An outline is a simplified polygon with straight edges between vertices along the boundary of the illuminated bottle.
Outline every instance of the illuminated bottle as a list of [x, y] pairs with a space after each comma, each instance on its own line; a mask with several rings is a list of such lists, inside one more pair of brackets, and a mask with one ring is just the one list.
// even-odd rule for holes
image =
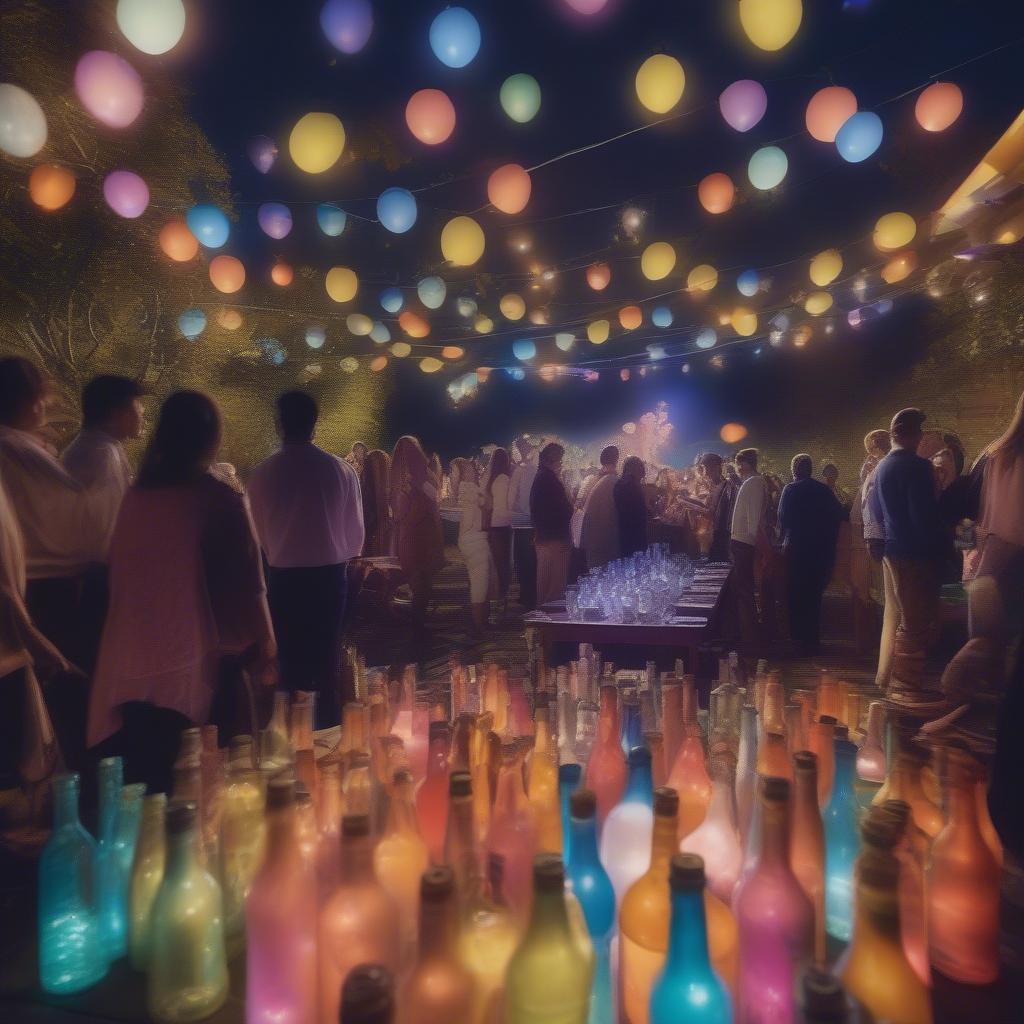
[[362, 963], [380, 963], [394, 973], [400, 967], [401, 947], [397, 906], [374, 875], [372, 843], [369, 818], [365, 815], [346, 815], [342, 822], [341, 876], [338, 888], [320, 911], [318, 925], [318, 1019], [321, 1024], [338, 1024], [341, 985], [352, 968]]
[[809, 751], [798, 751], [794, 756], [794, 774], [789, 854], [790, 868], [811, 903], [814, 913], [814, 947], [815, 961], [820, 964], [825, 963], [826, 949], [825, 904], [825, 836], [817, 792], [817, 756]]
[[293, 766], [294, 754], [290, 744], [288, 726], [289, 696], [286, 692], [278, 691], [274, 695], [274, 704], [272, 716], [268, 725], [263, 731], [260, 738], [260, 755], [259, 759], [261, 768], [266, 767], [270, 774]]
[[592, 978], [592, 965], [571, 927], [566, 902], [564, 869], [560, 858], [550, 855], [541, 855], [536, 858], [533, 881], [535, 896], [528, 926], [521, 942], [509, 963], [505, 995], [505, 1024], [587, 1024]]
[[834, 778], [830, 800], [822, 814], [825, 839], [825, 917], [827, 934], [846, 942], [850, 937], [853, 915], [853, 874], [854, 864], [860, 845], [857, 802], [854, 788], [856, 747], [846, 739], [846, 726], [836, 727], [834, 746]]
[[707, 770], [703, 734], [697, 718], [698, 705], [694, 678], [688, 675], [683, 678], [683, 734], [676, 758], [669, 770], [667, 786], [676, 790], [679, 796], [679, 838], [683, 839], [697, 828], [704, 820], [711, 798], [711, 782]]
[[652, 772], [652, 781], [655, 788], [667, 785], [668, 768], [665, 757], [663, 734], [659, 731], [653, 730], [644, 731], [643, 742], [651, 754]]
[[800, 986], [800, 1012], [797, 1018], [797, 1024], [852, 1024], [858, 1019], [855, 1015], [850, 1001], [839, 979], [823, 968], [812, 967], [804, 972]]
[[254, 769], [243, 759], [230, 761], [223, 797], [224, 804], [221, 822], [220, 876], [223, 892], [224, 931], [229, 944], [244, 935], [244, 908], [249, 889], [263, 858], [265, 835], [264, 809], [265, 797], [260, 772]]
[[621, 743], [624, 756], [628, 757], [630, 751], [643, 745], [643, 729], [641, 707], [638, 698], [631, 696], [623, 697], [621, 708]]
[[97, 846], [95, 869], [95, 899], [100, 946], [109, 963], [123, 955], [126, 948], [127, 924], [122, 901], [118, 899], [118, 885], [120, 874], [120, 865], [115, 850], [121, 807], [121, 795], [123, 787], [123, 763], [121, 757], [109, 757], [101, 760], [98, 766], [98, 805], [96, 834]]
[[147, 975], [147, 1004], [150, 1016], [156, 1021], [168, 1024], [204, 1019], [221, 1007], [227, 998], [229, 983], [226, 961], [219, 886], [199, 861], [197, 850], [198, 809], [194, 803], [173, 804], [167, 814], [167, 858], [165, 874], [153, 906], [150, 953]]
[[605, 821], [601, 834], [600, 847], [601, 859], [612, 882], [619, 903], [629, 886], [647, 870], [650, 864], [651, 840], [653, 825], [653, 793], [650, 752], [642, 746], [631, 749], [628, 760], [629, 772], [627, 787], [620, 802], [613, 808]]
[[128, 952], [129, 898], [132, 872], [142, 813], [142, 804], [145, 794], [145, 784], [130, 784], [121, 787], [119, 808], [116, 819], [116, 826], [112, 842], [100, 847], [98, 889], [100, 920], [105, 929], [108, 956], [119, 958]]
[[790, 783], [784, 779], [768, 778], [761, 781], [759, 796], [761, 807], [761, 839], [759, 853], [753, 870], [741, 879], [734, 901], [739, 933], [739, 971], [737, 1024], [787, 1024], [794, 1016], [794, 982], [799, 972], [812, 959], [814, 940], [814, 915], [812, 906], [792, 871], [789, 862], [789, 805]]
[[317, 764], [318, 780], [317, 827], [318, 834], [317, 865], [318, 892], [321, 901], [327, 898], [337, 885], [339, 864], [340, 824], [343, 813], [343, 803], [341, 779], [341, 765], [339, 761], [325, 757]]
[[561, 811], [559, 803], [557, 749], [552, 740], [549, 703], [538, 700], [535, 713], [535, 736], [529, 772], [528, 797], [533, 810], [537, 828], [537, 852], [562, 853]]
[[699, 827], [683, 839], [680, 845], [681, 852], [699, 855], [704, 862], [708, 890], [729, 906], [740, 872], [743, 858], [735, 812], [734, 782], [735, 760], [733, 754], [727, 749], [711, 756], [712, 795], [707, 814]]
[[449, 778], [449, 808], [443, 858], [444, 864], [450, 868], [453, 874], [457, 902], [462, 909], [475, 897], [482, 883], [482, 874], [480, 856], [476, 841], [472, 786], [469, 772], [453, 771]]
[[[471, 775], [472, 781], [474, 829], [478, 848], [482, 848], [489, 828], [493, 794], [492, 790], [491, 739], [493, 732], [493, 713], [485, 712], [476, 717], [471, 743]], [[493, 775], [496, 782], [496, 767]]]
[[165, 825], [167, 802], [166, 793], [148, 795], [143, 801], [141, 826], [131, 876], [129, 894], [129, 949], [132, 966], [137, 970], [145, 970], [149, 957], [150, 935], [153, 904], [164, 874], [166, 861]]
[[882, 783], [886, 775], [886, 757], [883, 742], [884, 706], [881, 701], [874, 701], [869, 705], [866, 734], [857, 754], [856, 764], [858, 776], [863, 780], [875, 783]]
[[315, 804], [317, 796], [317, 777], [314, 754], [313, 737], [313, 729], [316, 693], [304, 692], [296, 695], [291, 707], [290, 714], [289, 742], [294, 754], [294, 764], [296, 779], [301, 782], [312, 796]]
[[582, 766], [574, 763], [560, 765], [558, 770], [560, 807], [562, 824], [563, 850], [563, 859], [565, 863], [569, 863], [570, 855], [571, 832], [570, 823], [570, 807], [572, 794], [579, 789], [582, 776]]
[[379, 964], [359, 964], [351, 970], [344, 981], [341, 994], [340, 1020], [344, 1024], [395, 1024], [395, 1001], [393, 976], [387, 968]]
[[254, 880], [246, 906], [246, 1024], [313, 1024], [316, 1018], [316, 880], [299, 847], [294, 788], [290, 779], [279, 777], [271, 782], [267, 791], [267, 836], [265, 860]]
[[746, 844], [756, 797], [758, 732], [757, 727], [757, 709], [752, 705], [744, 705], [741, 711], [739, 748], [736, 773], [736, 799], [738, 826], [742, 842]]
[[451, 746], [451, 730], [445, 722], [431, 722], [429, 729], [429, 745], [426, 775], [416, 794], [416, 810], [420, 833], [427, 844], [432, 861], [440, 864], [443, 859], [443, 847], [448, 811], [448, 797], [449, 753]]
[[823, 810], [827, 807], [831, 795], [835, 772], [835, 733], [836, 721], [832, 716], [822, 715], [817, 718], [810, 730], [810, 748], [817, 757], [819, 807]]
[[473, 976], [460, 961], [457, 954], [458, 934], [458, 913], [454, 878], [451, 869], [446, 865], [431, 867], [422, 875], [419, 941], [416, 963], [402, 988], [400, 1003], [402, 1024], [449, 1024], [470, 1020], [475, 1001]]
[[44, 991], [55, 994], [69, 994], [79, 992], [97, 983], [107, 973], [108, 961], [99, 939], [100, 930], [94, 904], [94, 891], [97, 850], [95, 842], [80, 823], [78, 805], [79, 775], [72, 773], [55, 776], [53, 783], [53, 830], [42, 852], [39, 866], [38, 929], [40, 983]]
[[694, 1024], [732, 1024], [731, 1000], [726, 986], [712, 968], [709, 957], [704, 898], [704, 866], [700, 857], [692, 854], [677, 854], [672, 860], [670, 874], [671, 902], [671, 921], [668, 949], [665, 965], [653, 988], [650, 1009], [650, 1024], [675, 1024], [682, 1020]]
[[661, 691], [662, 697], [662, 729], [664, 744], [666, 771], [675, 761], [683, 733], [683, 690], [681, 680], [674, 676], [668, 676], [663, 679]]
[[827, 669], [821, 669], [817, 691], [817, 708], [819, 716], [828, 716], [833, 718], [837, 723], [841, 712], [839, 684]]
[[600, 692], [600, 707], [597, 737], [590, 755], [586, 773], [587, 786], [596, 793], [598, 804], [598, 822], [600, 828], [611, 810], [619, 801], [625, 789], [627, 772], [625, 758], [621, 747], [617, 701], [617, 691], [615, 685], [602, 685]]
[[533, 810], [524, 791], [518, 744], [513, 739], [502, 742], [502, 757], [496, 796], [487, 843], [487, 854], [500, 857], [503, 862], [504, 891], [511, 909], [519, 920], [525, 920], [529, 912], [532, 890], [533, 860], [536, 850], [536, 829]]

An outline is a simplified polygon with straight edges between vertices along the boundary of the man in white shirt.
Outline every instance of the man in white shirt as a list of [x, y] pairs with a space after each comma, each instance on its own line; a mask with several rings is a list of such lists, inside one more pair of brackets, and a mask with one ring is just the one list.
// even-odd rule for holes
[[[509, 485], [508, 504], [510, 512], [528, 516], [530, 512], [530, 496], [538, 468], [538, 449], [525, 436], [515, 443], [522, 459], [512, 472]], [[533, 543], [532, 530], [514, 529], [513, 534], [513, 562], [519, 584], [519, 603], [526, 609], [534, 609], [536, 602], [536, 554]]]
[[733, 564], [733, 571], [730, 583], [734, 598], [742, 646], [748, 656], [756, 654], [758, 641], [758, 620], [755, 593], [755, 552], [762, 529], [767, 505], [767, 487], [763, 477], [757, 471], [758, 450], [753, 448], [746, 448], [737, 453], [735, 461], [741, 484], [734, 503], [731, 530], [730, 550]]
[[280, 678], [285, 689], [318, 692], [316, 728], [327, 728], [340, 722], [342, 671], [342, 639], [347, 590], [347, 563], [361, 553], [365, 536], [359, 480], [352, 466], [312, 443], [319, 411], [315, 399], [303, 391], [289, 391], [277, 399], [278, 430], [282, 440], [281, 449], [253, 470], [248, 489], [256, 531], [268, 565], [268, 598], [279, 650]]

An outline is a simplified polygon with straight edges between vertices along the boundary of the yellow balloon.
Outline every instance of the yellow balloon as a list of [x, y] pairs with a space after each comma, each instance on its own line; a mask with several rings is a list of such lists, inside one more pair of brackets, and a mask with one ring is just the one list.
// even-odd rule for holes
[[594, 344], [602, 344], [608, 339], [610, 331], [610, 325], [608, 320], [602, 319], [591, 322], [587, 327], [587, 332], [588, 340]]
[[761, 50], [778, 51], [792, 40], [799, 28], [802, 20], [802, 0], [740, 0], [739, 11], [741, 24], [750, 41]]
[[444, 365], [442, 361], [434, 357], [428, 357], [422, 359], [419, 364], [421, 371], [427, 374], [431, 374], [441, 370]]
[[502, 297], [499, 304], [500, 311], [505, 318], [511, 321], [518, 321], [525, 315], [526, 309], [525, 302], [521, 296], [515, 293], [509, 293]]
[[894, 212], [885, 215], [878, 220], [875, 226], [873, 237], [874, 245], [881, 251], [894, 251], [902, 248], [910, 243], [916, 235], [916, 223], [911, 215], [900, 212]]
[[833, 303], [833, 296], [827, 291], [817, 291], [810, 294], [805, 301], [805, 311], [814, 316], [820, 315], [832, 307]]
[[655, 54], [647, 59], [641, 66], [636, 75], [635, 84], [637, 95], [642, 105], [652, 112], [659, 114], [666, 113], [676, 106], [683, 94], [685, 86], [685, 73], [679, 61], [666, 54]]
[[843, 262], [841, 254], [835, 249], [829, 249], [819, 253], [811, 259], [809, 270], [811, 282], [820, 287], [825, 287], [836, 279], [842, 270]]
[[402, 341], [398, 341], [393, 344], [390, 350], [393, 355], [399, 358], [404, 358], [411, 354], [412, 349], [409, 343]]
[[346, 326], [350, 333], [356, 336], [368, 336], [373, 329], [373, 322], [366, 314], [356, 313], [349, 315], [346, 319]]
[[713, 266], [706, 264], [701, 264], [691, 270], [687, 278], [687, 290], [693, 292], [709, 292], [716, 287], [718, 280], [717, 270]]
[[440, 243], [442, 254], [446, 260], [457, 266], [470, 266], [476, 263], [483, 254], [485, 247], [484, 233], [476, 221], [466, 216], [457, 216], [448, 222], [442, 231]]
[[661, 280], [668, 276], [675, 267], [676, 259], [676, 252], [670, 244], [665, 242], [656, 242], [649, 245], [644, 251], [641, 258], [641, 269], [643, 274], [648, 280], [655, 281]]
[[336, 116], [329, 113], [316, 112], [304, 115], [294, 126], [289, 138], [289, 151], [293, 161], [300, 170], [310, 174], [320, 174], [331, 168], [340, 157], [344, 149], [346, 138], [344, 127]]
[[484, 334], [488, 334], [492, 332], [494, 327], [494, 323], [489, 317], [481, 315], [477, 317], [474, 323], [474, 329], [479, 333]]
[[756, 313], [745, 307], [737, 307], [733, 312], [731, 318], [731, 323], [734, 329], [740, 336], [748, 337], [754, 334], [757, 329], [757, 317]]
[[332, 300], [339, 303], [351, 301], [358, 292], [358, 279], [354, 271], [346, 267], [334, 267], [327, 273], [325, 283], [327, 293]]

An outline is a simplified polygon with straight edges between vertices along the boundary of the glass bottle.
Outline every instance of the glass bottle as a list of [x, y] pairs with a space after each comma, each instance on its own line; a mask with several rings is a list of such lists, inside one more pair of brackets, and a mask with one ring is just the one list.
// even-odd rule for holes
[[800, 1012], [797, 1019], [797, 1024], [853, 1024], [857, 1020], [848, 997], [840, 981], [831, 973], [823, 968], [811, 967], [802, 975], [800, 987]]
[[586, 773], [599, 730], [599, 720], [600, 712], [599, 705], [593, 701], [581, 700], [577, 709], [577, 723], [575, 749], [576, 759]]
[[668, 949], [665, 965], [653, 987], [650, 1010], [651, 1024], [675, 1024], [682, 1019], [693, 1024], [732, 1024], [731, 999], [726, 986], [713, 970], [709, 957], [707, 931], [703, 894], [705, 881], [703, 860], [694, 854], [676, 854], [672, 860], [670, 874], [671, 902], [671, 919]]
[[244, 935], [244, 908], [249, 889], [263, 859], [265, 836], [264, 808], [265, 796], [260, 772], [252, 768], [243, 759], [229, 762], [227, 782], [224, 789], [224, 806], [221, 824], [220, 863], [220, 876], [223, 893], [224, 931], [229, 944]]
[[889, 799], [901, 799], [910, 806], [915, 825], [933, 841], [941, 831], [945, 823], [941, 809], [927, 795], [922, 783], [922, 774], [927, 758], [910, 740], [896, 731], [895, 740], [896, 749], [884, 784], [872, 799], [872, 805], [878, 805]]
[[107, 973], [108, 961], [99, 939], [100, 929], [94, 903], [97, 850], [95, 842], [79, 821], [79, 777], [75, 772], [56, 776], [53, 782], [53, 830], [43, 849], [39, 866], [38, 915], [38, 938], [40, 982], [44, 991], [55, 994], [69, 994], [79, 992], [97, 983]]
[[593, 968], [570, 925], [566, 902], [564, 869], [560, 857], [540, 854], [536, 859], [533, 872], [534, 901], [528, 927], [508, 966], [505, 999], [505, 1024], [587, 1024]]
[[791, 870], [811, 903], [814, 913], [814, 953], [816, 963], [824, 964], [826, 953], [825, 904], [825, 836], [821, 813], [818, 803], [816, 755], [810, 751], [798, 751], [794, 756], [794, 774], [789, 854]]
[[679, 840], [683, 839], [700, 826], [706, 815], [711, 799], [711, 781], [707, 771], [703, 737], [698, 727], [683, 736], [676, 760], [669, 774], [668, 787], [676, 790], [679, 796]]
[[667, 785], [668, 768], [665, 759], [664, 741], [662, 732], [655, 730], [648, 730], [643, 733], [643, 743], [651, 753], [652, 771], [652, 781], [655, 787]]
[[835, 729], [834, 754], [834, 778], [830, 800], [822, 814], [825, 839], [825, 920], [827, 933], [843, 942], [849, 940], [853, 919], [853, 876], [854, 864], [860, 845], [857, 804], [855, 791], [856, 747], [846, 739], [846, 726], [840, 726]]
[[443, 860], [453, 873], [457, 904], [463, 909], [475, 896], [482, 882], [482, 872], [476, 840], [472, 785], [469, 772], [455, 771], [449, 776], [449, 806]]
[[699, 855], [704, 861], [708, 889], [726, 905], [730, 904], [740, 873], [743, 857], [736, 820], [734, 788], [735, 758], [728, 749], [712, 755], [711, 760], [712, 795], [707, 814], [700, 826], [680, 842], [681, 852]]
[[529, 773], [528, 794], [537, 827], [537, 852], [562, 853], [561, 817], [558, 789], [557, 747], [553, 744], [550, 717], [550, 704], [538, 701], [535, 713], [535, 734]]
[[246, 1024], [313, 1024], [316, 1016], [316, 880], [299, 847], [293, 783], [287, 778], [277, 778], [268, 785], [266, 805], [267, 819], [266, 857], [253, 883], [246, 905]]
[[819, 806], [823, 811], [830, 800], [835, 771], [835, 754], [834, 747], [836, 719], [827, 715], [820, 715], [811, 727], [810, 735], [811, 749], [817, 757], [818, 787]]
[[478, 849], [484, 844], [489, 827], [493, 795], [491, 783], [492, 771], [490, 738], [493, 732], [493, 713], [485, 712], [476, 717], [471, 743], [471, 774], [472, 782], [474, 827]]
[[874, 783], [883, 783], [886, 773], [886, 759], [883, 740], [884, 706], [881, 701], [874, 701], [869, 705], [866, 732], [862, 743], [858, 751], [856, 762], [858, 776], [863, 780]]
[[759, 853], [753, 870], [741, 879], [734, 902], [740, 937], [740, 954], [737, 1018], [738, 1024], [788, 1024], [795, 1014], [794, 995], [795, 978], [812, 957], [814, 942], [814, 915], [812, 906], [792, 871], [789, 862], [789, 809], [790, 783], [785, 779], [769, 778], [761, 781], [759, 796], [761, 807], [761, 839]]
[[622, 698], [621, 711], [621, 743], [624, 756], [628, 757], [629, 752], [639, 746], [643, 745], [643, 728], [640, 701], [634, 696], [628, 696]]
[[317, 825], [318, 833], [317, 858], [317, 877], [320, 902], [327, 898], [337, 885], [339, 864], [340, 825], [343, 814], [343, 804], [340, 762], [332, 758], [324, 757], [317, 763], [318, 781]]
[[752, 705], [744, 705], [741, 711], [739, 748], [736, 773], [736, 801], [738, 825], [742, 843], [746, 845], [756, 795], [758, 730], [757, 725], [757, 709]]
[[340, 1019], [345, 1024], [395, 1024], [394, 980], [390, 971], [381, 964], [359, 964], [351, 970], [344, 981], [341, 994]]
[[120, 863], [116, 847], [121, 807], [121, 798], [123, 786], [123, 763], [121, 757], [109, 757], [101, 760], [98, 766], [98, 794], [96, 871], [95, 878], [96, 890], [95, 895], [99, 940], [103, 952], [109, 963], [123, 955], [126, 950], [127, 924], [123, 899], [119, 898], [121, 878]]
[[420, 832], [427, 845], [433, 863], [441, 863], [443, 859], [443, 847], [447, 821], [448, 797], [449, 754], [451, 746], [451, 730], [445, 722], [431, 722], [429, 729], [429, 745], [426, 775], [416, 794], [416, 811]]
[[288, 693], [278, 690], [274, 695], [273, 713], [267, 728], [263, 730], [260, 739], [260, 767], [271, 773], [291, 767], [294, 761], [294, 755], [290, 745], [288, 731]]
[[167, 860], [165, 874], [153, 906], [150, 954], [148, 967], [147, 1004], [150, 1015], [155, 1021], [168, 1023], [201, 1020], [218, 1010], [227, 999], [229, 983], [226, 961], [219, 886], [199, 861], [197, 850], [198, 809], [193, 802], [171, 805], [167, 815]]
[[167, 802], [166, 793], [156, 793], [148, 796], [143, 800], [141, 826], [131, 876], [129, 895], [129, 950], [132, 966], [137, 970], [145, 970], [149, 957], [150, 935], [153, 904], [165, 871], [166, 856], [165, 826]]
[[416, 962], [402, 989], [403, 1024], [452, 1024], [457, 1021], [469, 1021], [474, 1005], [474, 977], [458, 959], [458, 916], [455, 881], [450, 867], [444, 865], [431, 867], [422, 875], [419, 942]]
[[572, 794], [579, 789], [582, 775], [582, 769], [581, 765], [574, 763], [560, 765], [558, 770], [560, 807], [562, 823], [563, 851], [563, 860], [568, 863], [570, 856], [571, 831], [570, 824], [570, 806]]
[[400, 967], [401, 947], [397, 906], [374, 875], [372, 843], [369, 818], [365, 815], [346, 815], [342, 823], [341, 862], [341, 879], [337, 889], [320, 911], [318, 925], [318, 1019], [321, 1024], [338, 1024], [342, 983], [352, 968], [363, 963], [380, 963], [394, 973]]
[[628, 757], [629, 773], [627, 787], [620, 802], [610, 812], [601, 831], [600, 850], [601, 859], [614, 887], [617, 902], [621, 903], [626, 891], [649, 868], [653, 825], [653, 789], [651, 773], [651, 755], [645, 747], [636, 747], [631, 750]]
[[617, 700], [617, 690], [615, 685], [601, 685], [597, 738], [590, 755], [586, 773], [587, 786], [596, 793], [598, 802], [598, 822], [600, 828], [610, 811], [620, 800], [626, 784], [626, 763], [621, 744]]
[[294, 764], [296, 779], [302, 783], [313, 798], [315, 804], [317, 797], [317, 777], [314, 753], [313, 731], [316, 693], [301, 692], [296, 694], [291, 707], [290, 718], [289, 742], [294, 754]]
[[536, 850], [536, 828], [533, 810], [524, 791], [518, 746], [516, 740], [507, 740], [502, 743], [502, 757], [495, 803], [487, 843], [487, 854], [502, 857], [505, 894], [513, 912], [519, 920], [525, 920], [529, 912], [532, 890], [533, 860]]
[[115, 836], [108, 856], [101, 857], [100, 888], [101, 909], [108, 927], [107, 940], [116, 939], [116, 952], [112, 952], [115, 947], [108, 947], [108, 953], [120, 957], [128, 953], [129, 901], [132, 870], [141, 822], [142, 806], [146, 788], [144, 784], [136, 783], [122, 786]]
[[683, 728], [682, 717], [682, 705], [683, 691], [681, 680], [675, 676], [668, 676], [663, 679], [661, 690], [662, 700], [662, 718], [661, 727], [663, 735], [666, 767], [674, 764], [682, 737]]

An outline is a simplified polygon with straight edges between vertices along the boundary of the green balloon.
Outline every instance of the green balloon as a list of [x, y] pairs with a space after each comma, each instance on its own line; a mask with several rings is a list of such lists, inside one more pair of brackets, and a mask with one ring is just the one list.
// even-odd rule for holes
[[509, 76], [500, 88], [500, 102], [505, 113], [513, 120], [520, 123], [527, 123], [535, 117], [541, 105], [541, 93], [539, 84], [533, 76], [523, 73]]

